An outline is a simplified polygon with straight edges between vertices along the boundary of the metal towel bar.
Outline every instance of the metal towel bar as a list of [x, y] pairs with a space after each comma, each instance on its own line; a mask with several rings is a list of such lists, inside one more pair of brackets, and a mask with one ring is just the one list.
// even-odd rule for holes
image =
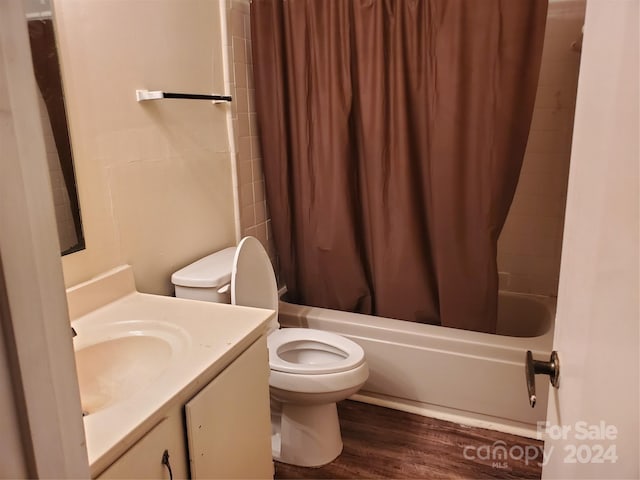
[[232, 102], [232, 97], [227, 95], [207, 94], [174, 93], [161, 91], [136, 90], [136, 98], [138, 102], [149, 100], [154, 100], [166, 98], [173, 99], [182, 99], [205, 100], [216, 102]]

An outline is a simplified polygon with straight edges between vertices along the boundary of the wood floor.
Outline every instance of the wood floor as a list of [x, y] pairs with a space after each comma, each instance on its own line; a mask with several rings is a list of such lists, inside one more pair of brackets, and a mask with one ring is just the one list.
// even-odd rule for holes
[[[338, 404], [344, 447], [342, 454], [333, 462], [320, 468], [309, 468], [297, 467], [276, 462], [276, 479], [368, 479], [373, 478], [396, 479], [438, 479], [442, 478], [471, 479], [491, 478], [506, 479], [518, 478], [535, 479], [540, 478], [543, 442], [483, 429], [467, 427], [452, 423], [353, 401], [345, 401]], [[501, 457], [501, 446], [506, 447], [507, 455]]]

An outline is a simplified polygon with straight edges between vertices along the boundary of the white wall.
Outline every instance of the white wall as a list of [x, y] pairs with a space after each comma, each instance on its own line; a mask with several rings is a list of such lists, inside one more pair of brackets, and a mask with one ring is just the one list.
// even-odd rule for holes
[[219, 0], [132, 0], [124, 2], [108, 0], [55, 0], [53, 4], [74, 156], [87, 249], [63, 258], [66, 285], [76, 284], [122, 263], [132, 264], [138, 289], [146, 293], [168, 294], [174, 292], [169, 278], [172, 272], [202, 256], [235, 243], [232, 177], [226, 118], [228, 104], [214, 105], [209, 101], [173, 100], [139, 103], [135, 102], [135, 90], [143, 88], [188, 93], [222, 93], [224, 89]]

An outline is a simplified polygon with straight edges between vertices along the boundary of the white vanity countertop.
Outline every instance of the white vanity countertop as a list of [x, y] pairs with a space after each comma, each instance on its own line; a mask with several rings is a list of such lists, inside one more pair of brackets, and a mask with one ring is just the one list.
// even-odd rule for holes
[[[119, 322], [131, 322], [135, 330], [136, 323], [153, 322], [170, 332], [176, 341], [174, 357], [158, 377], [141, 379], [144, 385], [129, 396], [84, 417], [84, 424], [91, 475], [95, 478], [99, 474], [163, 419], [168, 410], [189, 400], [266, 331], [267, 323], [275, 313], [270, 310], [264, 310], [131, 292], [122, 296], [76, 318], [71, 322], [77, 333], [74, 342], [76, 350], [95, 344], [96, 332], [105, 331], [108, 341], [108, 325]], [[71, 312], [77, 311], [79, 292], [68, 293]]]

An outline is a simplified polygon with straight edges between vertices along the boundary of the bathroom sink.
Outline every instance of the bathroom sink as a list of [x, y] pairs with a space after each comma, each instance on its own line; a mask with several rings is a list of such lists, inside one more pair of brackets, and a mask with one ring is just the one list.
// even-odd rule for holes
[[175, 325], [159, 321], [134, 320], [114, 322], [93, 327], [77, 328], [77, 335], [74, 340], [76, 364], [83, 414], [88, 415], [104, 409], [134, 395], [159, 379], [160, 376], [176, 362], [188, 343], [188, 334]]

